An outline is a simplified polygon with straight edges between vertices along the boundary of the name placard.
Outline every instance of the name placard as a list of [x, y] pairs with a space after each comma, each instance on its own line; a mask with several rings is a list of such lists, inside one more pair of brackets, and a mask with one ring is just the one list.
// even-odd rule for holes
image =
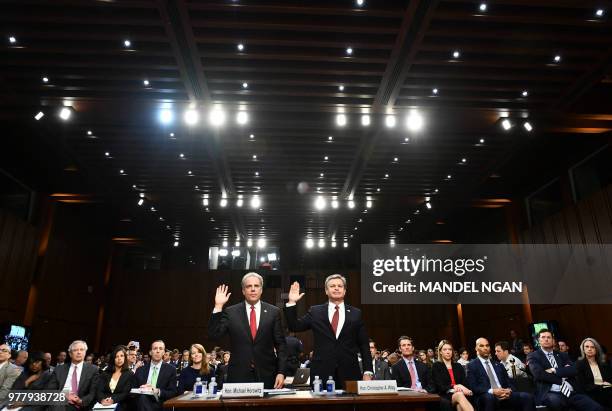
[[397, 384], [395, 380], [372, 380], [368, 381], [357, 381], [357, 395], [378, 394], [397, 394]]
[[222, 398], [236, 398], [259, 397], [263, 397], [264, 393], [264, 383], [223, 383]]

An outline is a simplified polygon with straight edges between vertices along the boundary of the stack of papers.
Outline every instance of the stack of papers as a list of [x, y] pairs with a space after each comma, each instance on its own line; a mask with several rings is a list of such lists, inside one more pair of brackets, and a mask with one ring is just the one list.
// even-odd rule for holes
[[264, 389], [264, 394], [271, 395], [280, 395], [295, 394], [297, 390], [287, 388], [284, 388], [280, 389]]

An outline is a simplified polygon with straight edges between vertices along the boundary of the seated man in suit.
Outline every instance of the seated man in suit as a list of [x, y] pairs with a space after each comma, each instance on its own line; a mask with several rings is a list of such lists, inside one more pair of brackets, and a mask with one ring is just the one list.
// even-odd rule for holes
[[155, 396], [141, 394], [136, 397], [133, 402], [139, 411], [146, 410], [162, 410], [162, 403], [166, 400], [171, 398], [177, 395], [177, 387], [176, 368], [162, 361], [165, 350], [165, 343], [161, 340], [155, 340], [151, 346], [151, 361], [137, 369], [135, 373], [137, 384], [141, 389], [147, 389], [155, 392]]
[[405, 387], [422, 392], [430, 392], [432, 389], [430, 382], [430, 374], [429, 367], [423, 363], [415, 360], [414, 351], [415, 350], [412, 338], [405, 336], [401, 336], [398, 340], [398, 345], [401, 352], [401, 359], [392, 366], [392, 373], [397, 383], [397, 387]]
[[487, 339], [479, 337], [476, 341], [476, 346], [477, 358], [473, 359], [468, 365], [467, 378], [467, 385], [473, 392], [477, 407], [481, 411], [492, 411], [504, 407], [509, 407], [516, 410], [528, 411], [535, 409], [534, 399], [531, 394], [523, 392], [516, 392], [512, 390], [506, 371], [502, 365], [492, 361], [490, 354], [490, 345]]
[[96, 397], [98, 381], [98, 367], [84, 362], [85, 356], [88, 348], [86, 343], [80, 340], [76, 340], [69, 345], [68, 352], [71, 361], [58, 366], [56, 366], [47, 386], [47, 390], [62, 390], [69, 391], [68, 399], [68, 403], [65, 407], [66, 410], [90, 410], [96, 402]]
[[11, 354], [11, 350], [10, 346], [6, 344], [2, 344], [0, 347], [0, 407], [6, 406], [8, 394], [14, 382], [21, 375], [21, 370], [15, 365], [10, 362]]
[[374, 380], [392, 380], [391, 375], [389, 367], [386, 361], [380, 358], [380, 357], [377, 353], [376, 343], [370, 338], [369, 343], [370, 352], [372, 357], [372, 361], [374, 376]]
[[500, 341], [495, 344], [495, 354], [500, 363], [503, 365], [507, 372], [509, 378], [515, 379], [518, 378], [528, 378], [526, 371], [526, 367], [524, 363], [517, 357], [510, 353], [510, 346], [508, 342], [504, 341]]
[[528, 365], [536, 384], [536, 401], [538, 405], [544, 405], [554, 411], [565, 410], [571, 408], [582, 411], [603, 411], [603, 407], [586, 395], [576, 393], [575, 389], [576, 385], [575, 379], [577, 372], [576, 368], [569, 358], [567, 354], [553, 351], [554, 343], [554, 337], [551, 331], [547, 329], [543, 329], [538, 332], [538, 340], [541, 347], [528, 355]]

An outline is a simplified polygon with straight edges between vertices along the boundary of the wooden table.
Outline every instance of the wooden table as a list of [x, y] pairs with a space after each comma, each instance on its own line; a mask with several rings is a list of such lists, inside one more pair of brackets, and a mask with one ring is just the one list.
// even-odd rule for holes
[[255, 407], [262, 409], [288, 409], [292, 411], [334, 411], [401, 410], [425, 411], [427, 405], [431, 404], [437, 409], [437, 403], [441, 399], [436, 395], [419, 393], [407, 391], [401, 391], [396, 394], [382, 395], [378, 394], [362, 395], [347, 394], [330, 396], [316, 396], [308, 391], [299, 391], [295, 394], [271, 396], [262, 398], [225, 399], [191, 399], [191, 394], [186, 394], [167, 401], [163, 404], [163, 408], [177, 408], [181, 411], [211, 409], [226, 410], [232, 408]]

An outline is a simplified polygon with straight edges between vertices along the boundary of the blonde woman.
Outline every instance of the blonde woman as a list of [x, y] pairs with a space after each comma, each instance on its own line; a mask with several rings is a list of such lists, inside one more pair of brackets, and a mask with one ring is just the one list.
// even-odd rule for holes
[[459, 411], [474, 411], [474, 408], [467, 398], [473, 394], [464, 384], [466, 379], [464, 369], [460, 364], [452, 361], [453, 353], [453, 345], [447, 340], [442, 340], [439, 344], [437, 348], [438, 361], [434, 362], [432, 366], [432, 389], [440, 396], [442, 401], [447, 401]]
[[593, 338], [587, 336], [580, 345], [581, 356], [576, 363], [576, 368], [577, 374], [576, 379], [583, 392], [604, 407], [612, 409], [612, 371], [605, 360], [605, 356], [599, 343]]
[[182, 370], [179, 376], [178, 391], [181, 394], [187, 391], [191, 391], [198, 377], [201, 378], [202, 383], [208, 383], [211, 377], [215, 376], [214, 367], [211, 367], [206, 360], [207, 353], [202, 345], [197, 343], [192, 345], [191, 344], [189, 361], [190, 365]]

